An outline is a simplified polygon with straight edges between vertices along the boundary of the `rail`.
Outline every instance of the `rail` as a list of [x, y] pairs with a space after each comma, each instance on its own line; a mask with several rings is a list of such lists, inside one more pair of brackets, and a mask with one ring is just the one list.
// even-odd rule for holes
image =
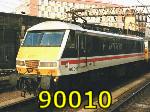
[[119, 100], [119, 102], [118, 102], [112, 106], [112, 107], [107, 110], [109, 112], [115, 112], [119, 110], [122, 106], [126, 104], [132, 99], [133, 99], [143, 91], [149, 86], [150, 86], [150, 82], [147, 82], [147, 83], [142, 86], [142, 87], [138, 89], [134, 92], [131, 92], [133, 93], [128, 96], [123, 98], [124, 99]]

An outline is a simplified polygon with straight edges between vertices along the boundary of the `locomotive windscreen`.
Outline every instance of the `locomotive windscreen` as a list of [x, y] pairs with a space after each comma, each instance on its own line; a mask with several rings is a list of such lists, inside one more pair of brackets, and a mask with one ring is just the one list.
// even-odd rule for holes
[[61, 45], [63, 37], [64, 37], [65, 30], [57, 30], [53, 31], [55, 30], [47, 31], [43, 31], [43, 30], [41, 31], [31, 31], [27, 32], [25, 39], [22, 45], [23, 46], [35, 47], [38, 46], [43, 47], [41, 46], [46, 47], [55, 47], [55, 46], [57, 47]]

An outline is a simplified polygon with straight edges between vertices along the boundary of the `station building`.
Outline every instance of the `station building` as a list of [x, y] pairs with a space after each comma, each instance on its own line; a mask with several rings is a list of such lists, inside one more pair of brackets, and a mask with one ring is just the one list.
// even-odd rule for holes
[[[22, 13], [27, 15], [43, 17], [55, 19], [68, 20], [70, 20], [71, 19], [66, 12], [71, 10], [72, 9], [85, 9], [98, 8], [111, 7], [115, 7], [120, 5], [108, 3], [102, 3], [102, 1], [98, 0], [22, 0], [22, 4], [20, 6], [16, 8], [16, 12], [17, 14], [21, 14]], [[93, 23], [102, 23], [100, 24], [106, 26], [119, 27], [123, 27], [123, 25], [122, 18], [117, 18], [117, 21], [116, 18], [112, 17], [108, 16], [110, 17], [87, 17], [85, 18], [88, 22]]]
[[[16, 13], [19, 14], [23, 14], [27, 15], [34, 16], [42, 17], [55, 19], [66, 20], [68, 21], [71, 20], [71, 15], [67, 14], [66, 12], [71, 10], [74, 9], [92, 9], [97, 8], [116, 7], [121, 7], [121, 5], [114, 4], [110, 3], [103, 3], [102, 0], [22, 0], [22, 4], [18, 7], [16, 9]], [[145, 30], [145, 26], [146, 26], [145, 22], [147, 18], [144, 16], [136, 16], [132, 13], [134, 13], [134, 10], [127, 10], [126, 13], [128, 13], [125, 17], [119, 16], [107, 16], [89, 17], [85, 17], [89, 24], [90, 23], [98, 24], [103, 26], [107, 26], [120, 28], [133, 30], [136, 31], [140, 31], [144, 32]], [[109, 11], [104, 9], [104, 12], [102, 13], [109, 13]], [[125, 10], [121, 9], [120, 12]], [[98, 13], [96, 12], [89, 12], [92, 13]]]

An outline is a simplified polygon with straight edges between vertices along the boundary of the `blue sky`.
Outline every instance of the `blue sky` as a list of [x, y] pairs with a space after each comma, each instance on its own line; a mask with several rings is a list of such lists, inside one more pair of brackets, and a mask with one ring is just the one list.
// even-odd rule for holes
[[[0, 0], [0, 12], [13, 12], [16, 6], [17, 7], [21, 2], [21, 0]], [[138, 0], [101, 0], [101, 1], [105, 2], [109, 3], [108, 2], [117, 4], [128, 5], [141, 5], [136, 1]], [[150, 0], [139, 0], [140, 2], [146, 5], [150, 5]]]

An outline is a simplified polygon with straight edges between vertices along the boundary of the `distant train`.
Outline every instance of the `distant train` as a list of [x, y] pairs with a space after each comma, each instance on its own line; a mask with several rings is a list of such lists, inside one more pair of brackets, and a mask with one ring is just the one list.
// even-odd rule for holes
[[28, 28], [36, 24], [40, 23], [44, 21], [53, 20], [49, 18], [36, 17], [34, 16], [23, 15], [8, 13], [6, 13], [0, 12], [0, 73], [6, 71], [4, 72], [8, 73], [12, 70], [15, 70], [16, 66], [16, 58], [17, 54], [20, 44], [20, 39], [22, 39], [23, 38], [25, 33]]
[[[90, 71], [97, 71], [104, 68], [110, 68], [114, 69], [114, 67], [120, 67], [132, 63], [140, 62], [145, 60], [146, 56], [144, 52], [145, 51], [144, 42], [143, 38], [139, 37], [122, 35], [97, 31], [85, 29], [78, 25], [57, 21], [46, 21], [48, 22], [43, 22], [32, 27], [28, 29], [22, 44], [19, 50], [16, 60], [16, 67], [18, 74], [14, 76], [13, 80], [16, 79], [14, 82], [16, 85], [18, 81], [19, 87], [24, 90], [31, 91], [36, 91], [39, 89], [44, 89], [48, 90], [53, 88], [54, 89], [62, 86], [69, 85], [74, 82], [77, 78], [84, 74], [84, 78], [88, 76]], [[93, 72], [92, 77], [97, 74]], [[76, 82], [80, 82], [78, 79]], [[86, 80], [85, 78], [81, 80]]]

